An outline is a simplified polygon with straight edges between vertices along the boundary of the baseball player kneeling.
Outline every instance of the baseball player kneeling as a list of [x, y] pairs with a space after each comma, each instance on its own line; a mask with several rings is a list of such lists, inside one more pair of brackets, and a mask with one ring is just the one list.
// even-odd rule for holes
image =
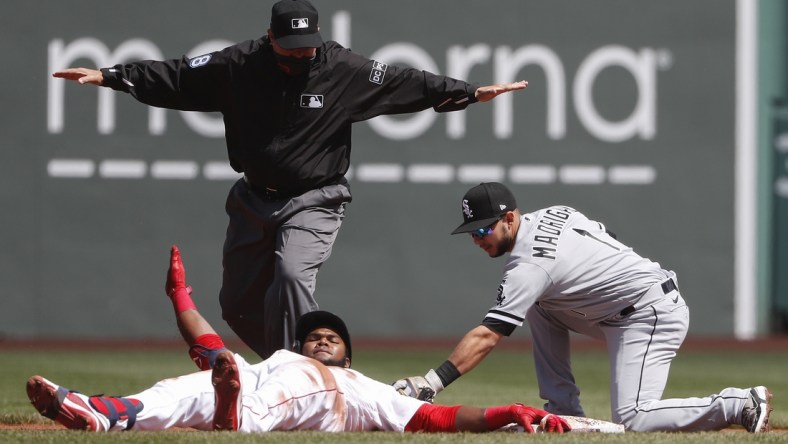
[[[528, 323], [533, 341], [533, 354], [540, 393], [548, 401], [544, 408], [555, 414], [584, 416], [570, 361], [570, 333], [574, 332], [606, 341], [610, 358], [612, 419], [633, 431], [714, 431], [737, 423], [752, 433], [768, 431], [771, 395], [767, 387], [726, 388], [718, 393], [701, 398], [661, 399], [671, 363], [686, 336], [689, 322], [689, 310], [679, 290], [676, 274], [641, 256], [619, 240], [601, 223], [568, 206], [557, 205], [528, 213], [521, 213], [510, 190], [500, 183], [481, 183], [470, 189], [460, 202], [464, 221], [452, 234], [469, 233], [473, 243], [493, 258], [509, 254], [493, 306], [487, 312], [481, 324], [468, 332], [445, 362], [425, 375], [397, 381], [394, 387], [414, 397], [435, 394], [480, 363], [504, 336], [508, 336], [524, 322]], [[411, 387], [426, 387], [430, 390], [415, 390]]]

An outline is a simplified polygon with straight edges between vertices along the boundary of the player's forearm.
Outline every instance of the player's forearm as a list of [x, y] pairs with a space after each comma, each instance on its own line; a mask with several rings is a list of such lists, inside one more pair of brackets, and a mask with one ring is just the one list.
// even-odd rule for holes
[[455, 427], [457, 431], [478, 432], [483, 432], [492, 430], [489, 425], [485, 417], [485, 413], [486, 409], [466, 406], [462, 406], [456, 411], [455, 422]]
[[436, 395], [460, 376], [470, 371], [480, 363], [497, 344], [501, 336], [500, 334], [491, 330], [485, 326], [480, 326], [467, 333], [457, 346], [448, 359], [439, 366], [429, 371], [424, 377]]
[[196, 343], [196, 339], [207, 334], [217, 335], [216, 332], [204, 317], [195, 309], [191, 309], [182, 312], [176, 313], [176, 320], [179, 331], [185, 342], [190, 346]]
[[478, 326], [467, 333], [455, 348], [448, 359], [456, 367], [460, 374], [466, 374], [474, 368], [494, 349], [501, 337], [499, 333], [495, 332], [484, 326]]

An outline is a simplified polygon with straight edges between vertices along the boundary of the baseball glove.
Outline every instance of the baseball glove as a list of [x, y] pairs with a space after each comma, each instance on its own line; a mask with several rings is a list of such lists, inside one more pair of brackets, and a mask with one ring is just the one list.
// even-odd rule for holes
[[435, 390], [431, 386], [423, 376], [414, 376], [396, 381], [391, 385], [402, 395], [407, 396], [431, 403], [432, 403], [436, 394]]

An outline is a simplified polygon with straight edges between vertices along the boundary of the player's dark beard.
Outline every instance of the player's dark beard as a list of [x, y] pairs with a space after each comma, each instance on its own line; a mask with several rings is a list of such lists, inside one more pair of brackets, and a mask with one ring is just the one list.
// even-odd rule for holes
[[489, 256], [495, 258], [499, 257], [512, 250], [515, 242], [515, 236], [511, 233], [506, 233], [493, 253]]

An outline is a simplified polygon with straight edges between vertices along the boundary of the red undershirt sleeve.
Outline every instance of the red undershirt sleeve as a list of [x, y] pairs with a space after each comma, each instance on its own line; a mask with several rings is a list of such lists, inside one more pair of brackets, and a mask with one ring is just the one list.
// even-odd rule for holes
[[456, 415], [461, 406], [448, 406], [436, 405], [424, 403], [417, 411], [405, 427], [405, 432], [416, 432], [420, 431], [429, 432], [456, 432]]

